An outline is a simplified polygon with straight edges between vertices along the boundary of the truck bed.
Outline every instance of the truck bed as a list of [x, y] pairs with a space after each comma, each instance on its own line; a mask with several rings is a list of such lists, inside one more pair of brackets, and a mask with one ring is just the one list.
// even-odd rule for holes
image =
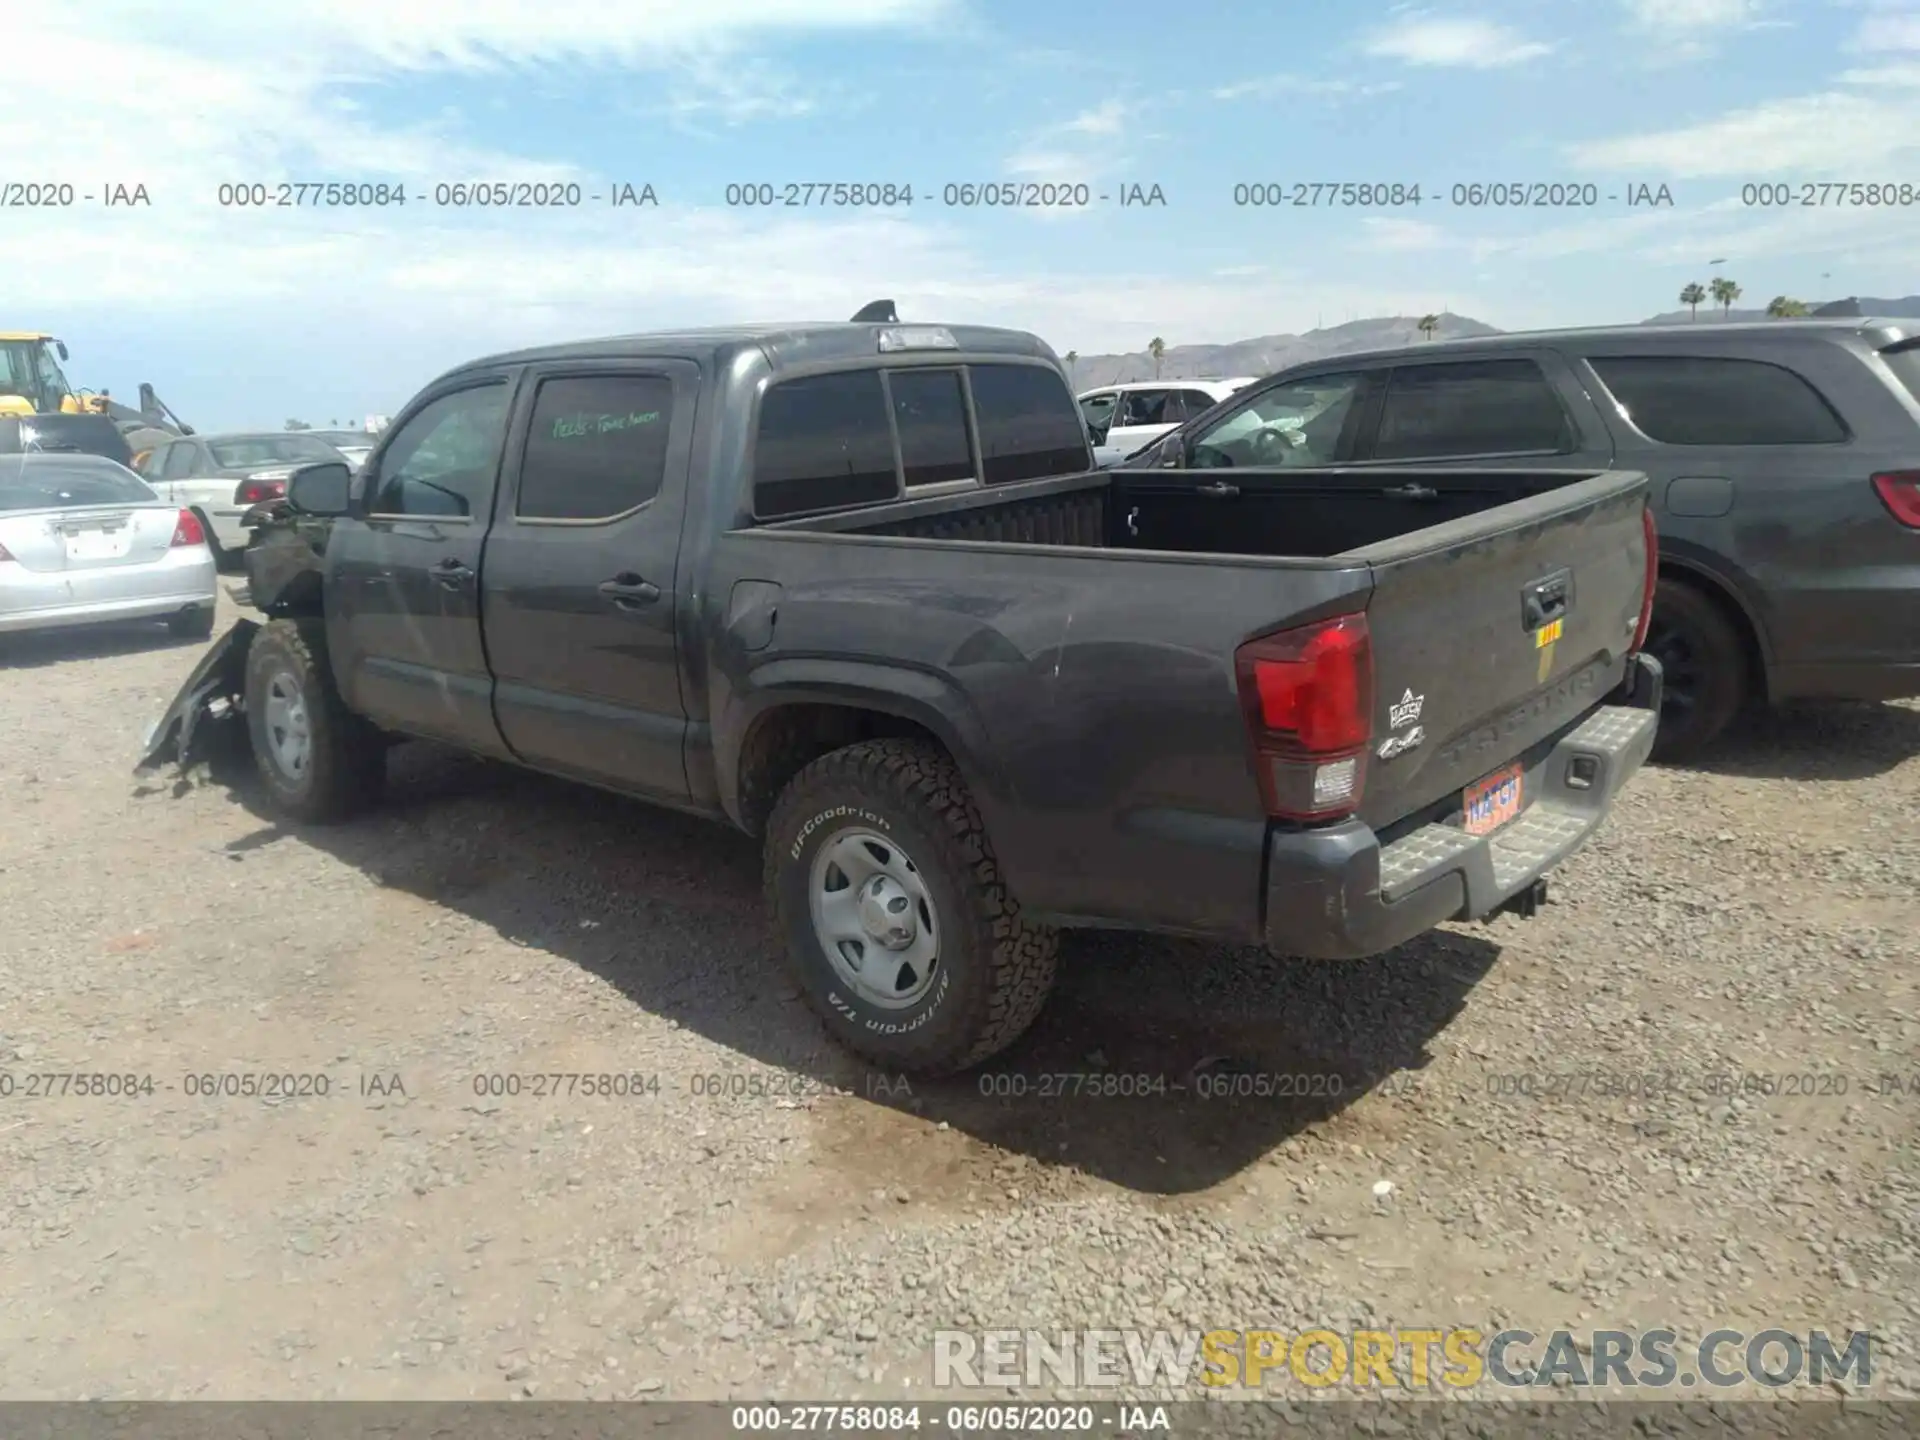
[[1099, 471], [990, 490], [906, 500], [894, 504], [785, 522], [764, 528], [963, 542], [1311, 559], [1343, 557], [1599, 477], [1593, 470], [1349, 469]]

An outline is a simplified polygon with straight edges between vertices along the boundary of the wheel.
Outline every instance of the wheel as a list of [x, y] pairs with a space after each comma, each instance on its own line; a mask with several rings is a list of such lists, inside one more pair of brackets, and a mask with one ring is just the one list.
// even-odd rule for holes
[[879, 1067], [937, 1077], [970, 1068], [1013, 1043], [1032, 1024], [1051, 990], [1056, 966], [1056, 932], [1025, 920], [1002, 879], [979, 813], [952, 758], [926, 742], [885, 738], [828, 753], [802, 770], [781, 795], [768, 822], [765, 845], [765, 885], [777, 933], [808, 999], [839, 1043]]
[[1664, 680], [1662, 707], [1653, 758], [1664, 761], [1684, 759], [1701, 751], [1725, 729], [1745, 703], [1749, 687], [1747, 655], [1739, 633], [1721, 605], [1699, 588], [1680, 580], [1659, 580], [1645, 649], [1662, 665]]
[[376, 730], [344, 707], [328, 670], [322, 625], [318, 620], [279, 619], [268, 622], [251, 641], [246, 668], [245, 708], [256, 766], [275, 804], [296, 819], [317, 823], [343, 819], [376, 800], [385, 778], [385, 749]]
[[215, 608], [211, 606], [184, 609], [167, 618], [169, 632], [180, 638], [204, 640], [211, 637], [215, 622]]

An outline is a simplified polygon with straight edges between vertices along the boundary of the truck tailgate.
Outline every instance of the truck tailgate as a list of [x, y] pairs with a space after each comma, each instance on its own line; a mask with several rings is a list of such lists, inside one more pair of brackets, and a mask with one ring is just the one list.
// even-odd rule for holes
[[[1349, 553], [1341, 558], [1364, 560], [1372, 570], [1374, 590], [1367, 610], [1374, 656], [1376, 711], [1360, 816], [1377, 831], [1494, 776], [1531, 746], [1574, 723], [1622, 680], [1641, 609], [1646, 581], [1646, 477], [1638, 472], [1612, 471], [1555, 490]], [[1520, 797], [1495, 785], [1474, 825], [1495, 823]]]

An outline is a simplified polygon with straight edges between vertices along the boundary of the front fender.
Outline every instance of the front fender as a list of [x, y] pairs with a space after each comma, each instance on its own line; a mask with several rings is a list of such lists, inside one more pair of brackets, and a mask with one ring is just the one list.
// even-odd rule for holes
[[144, 752], [135, 767], [136, 773], [153, 771], [172, 759], [183, 769], [193, 763], [198, 742], [206, 735], [201, 722], [210, 719], [223, 724], [239, 719], [244, 692], [246, 659], [259, 623], [242, 618], [208, 649], [157, 723], [147, 733]]

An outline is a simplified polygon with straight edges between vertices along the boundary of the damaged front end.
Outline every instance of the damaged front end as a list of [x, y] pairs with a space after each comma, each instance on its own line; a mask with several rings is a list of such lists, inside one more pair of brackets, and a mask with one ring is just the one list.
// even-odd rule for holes
[[206, 652], [157, 724], [148, 731], [136, 773], [150, 772], [172, 761], [185, 770], [203, 753], [213, 733], [244, 723], [243, 705], [246, 659], [254, 636], [260, 627], [257, 621], [242, 618]]

